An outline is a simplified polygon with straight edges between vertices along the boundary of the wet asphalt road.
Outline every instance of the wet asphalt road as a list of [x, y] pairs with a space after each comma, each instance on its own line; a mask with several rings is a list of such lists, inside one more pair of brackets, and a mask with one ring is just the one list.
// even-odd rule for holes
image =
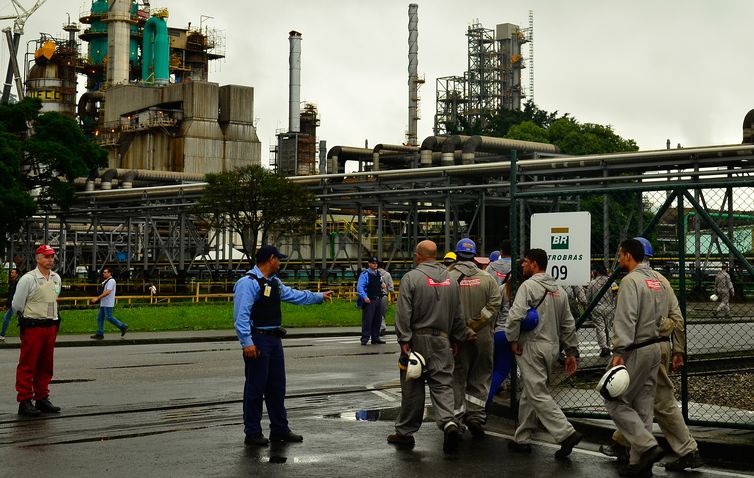
[[[448, 457], [442, 453], [442, 435], [429, 417], [416, 437], [418, 446], [412, 451], [399, 451], [385, 443], [400, 401], [397, 380], [397, 344], [361, 347], [357, 337], [342, 338], [296, 339], [285, 340], [288, 375], [288, 408], [291, 427], [306, 438], [303, 443], [259, 448], [244, 447], [240, 404], [243, 381], [242, 359], [237, 343], [213, 343], [61, 348], [56, 351], [56, 374], [51, 399], [64, 409], [62, 415], [24, 421], [16, 415], [14, 380], [18, 349], [0, 349], [0, 422], [0, 476], [178, 476], [182, 477], [203, 476], [430, 476], [434, 477], [479, 476], [618, 476], [614, 464], [596, 451], [598, 444], [584, 442], [565, 463], [553, 458], [557, 445], [541, 442], [530, 457], [512, 454], [506, 447], [513, 423], [502, 419], [492, 418], [485, 440], [464, 438], [458, 456]], [[744, 476], [738, 472], [706, 469], [689, 477]], [[674, 476], [659, 467], [655, 467], [656, 476]]]

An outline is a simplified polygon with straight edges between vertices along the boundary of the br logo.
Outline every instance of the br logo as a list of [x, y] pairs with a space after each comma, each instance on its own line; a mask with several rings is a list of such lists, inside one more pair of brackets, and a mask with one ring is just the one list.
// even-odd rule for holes
[[569, 227], [552, 227], [551, 230], [551, 249], [569, 249]]

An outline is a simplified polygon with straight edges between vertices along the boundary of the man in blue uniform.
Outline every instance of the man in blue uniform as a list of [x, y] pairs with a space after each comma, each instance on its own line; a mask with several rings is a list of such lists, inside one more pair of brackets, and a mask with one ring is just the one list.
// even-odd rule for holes
[[385, 342], [380, 339], [380, 330], [382, 319], [382, 306], [381, 301], [383, 290], [386, 287], [378, 270], [379, 262], [376, 257], [371, 257], [368, 262], [368, 268], [361, 273], [358, 279], [357, 286], [358, 298], [361, 304], [362, 314], [362, 321], [361, 344], [366, 346], [371, 337], [372, 344], [384, 344]]
[[[330, 299], [331, 292], [316, 293], [291, 289], [283, 284], [275, 275], [280, 268], [280, 259], [288, 257], [270, 245], [264, 245], [256, 253], [256, 266], [237, 282], [234, 288], [234, 324], [243, 352], [246, 379], [244, 388], [243, 411], [245, 444], [255, 446], [266, 446], [270, 441], [285, 442], [302, 442], [304, 437], [292, 432], [289, 427], [284, 403], [286, 383], [283, 347], [281, 339], [286, 332], [281, 327], [281, 301], [302, 305], [317, 304]], [[269, 440], [263, 435], [261, 427], [262, 405], [264, 400], [270, 421]]]

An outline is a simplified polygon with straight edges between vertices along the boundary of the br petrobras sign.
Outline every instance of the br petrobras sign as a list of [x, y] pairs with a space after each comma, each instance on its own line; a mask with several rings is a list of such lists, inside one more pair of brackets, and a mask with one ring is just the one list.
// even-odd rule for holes
[[590, 279], [591, 266], [590, 261], [591, 252], [590, 248], [591, 240], [591, 216], [589, 212], [565, 212], [561, 213], [552, 213], [532, 214], [531, 219], [531, 247], [545, 250], [548, 255], [548, 262], [547, 273], [553, 276], [560, 285], [587, 285]]

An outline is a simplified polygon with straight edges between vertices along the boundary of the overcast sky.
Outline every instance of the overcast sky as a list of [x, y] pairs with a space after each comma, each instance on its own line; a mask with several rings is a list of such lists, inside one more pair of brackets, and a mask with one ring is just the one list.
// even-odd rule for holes
[[[742, 118], [754, 105], [751, 83], [754, 60], [747, 54], [754, 3], [748, 0], [690, 0], [614, 2], [577, 0], [566, 1], [434, 0], [419, 3], [419, 71], [427, 80], [420, 91], [422, 118], [419, 124], [419, 141], [432, 134], [436, 77], [462, 74], [467, 65], [465, 29], [476, 20], [491, 30], [498, 22], [528, 26], [528, 10], [535, 11], [535, 101], [540, 108], [570, 113], [580, 121], [612, 125], [619, 135], [636, 140], [642, 150], [664, 148], [666, 139], [687, 146], [740, 143]], [[302, 32], [302, 99], [316, 103], [322, 120], [318, 136], [332, 146], [404, 142], [407, 126], [408, 2], [393, 0], [371, 2], [355, 0], [221, 1], [165, 0], [152, 2], [152, 7], [168, 7], [170, 27], [198, 26], [202, 15], [212, 16], [203, 24], [224, 31], [227, 57], [213, 65], [210, 81], [248, 85], [255, 88], [255, 115], [265, 164], [276, 128], [287, 128], [288, 76], [288, 31]], [[39, 31], [61, 35], [67, 12], [76, 19], [92, 2], [77, 0], [50, 0], [28, 20], [22, 44], [37, 37]], [[12, 13], [9, 1], [1, 2], [0, 15]], [[8, 59], [4, 39], [0, 57], [4, 68]]]

